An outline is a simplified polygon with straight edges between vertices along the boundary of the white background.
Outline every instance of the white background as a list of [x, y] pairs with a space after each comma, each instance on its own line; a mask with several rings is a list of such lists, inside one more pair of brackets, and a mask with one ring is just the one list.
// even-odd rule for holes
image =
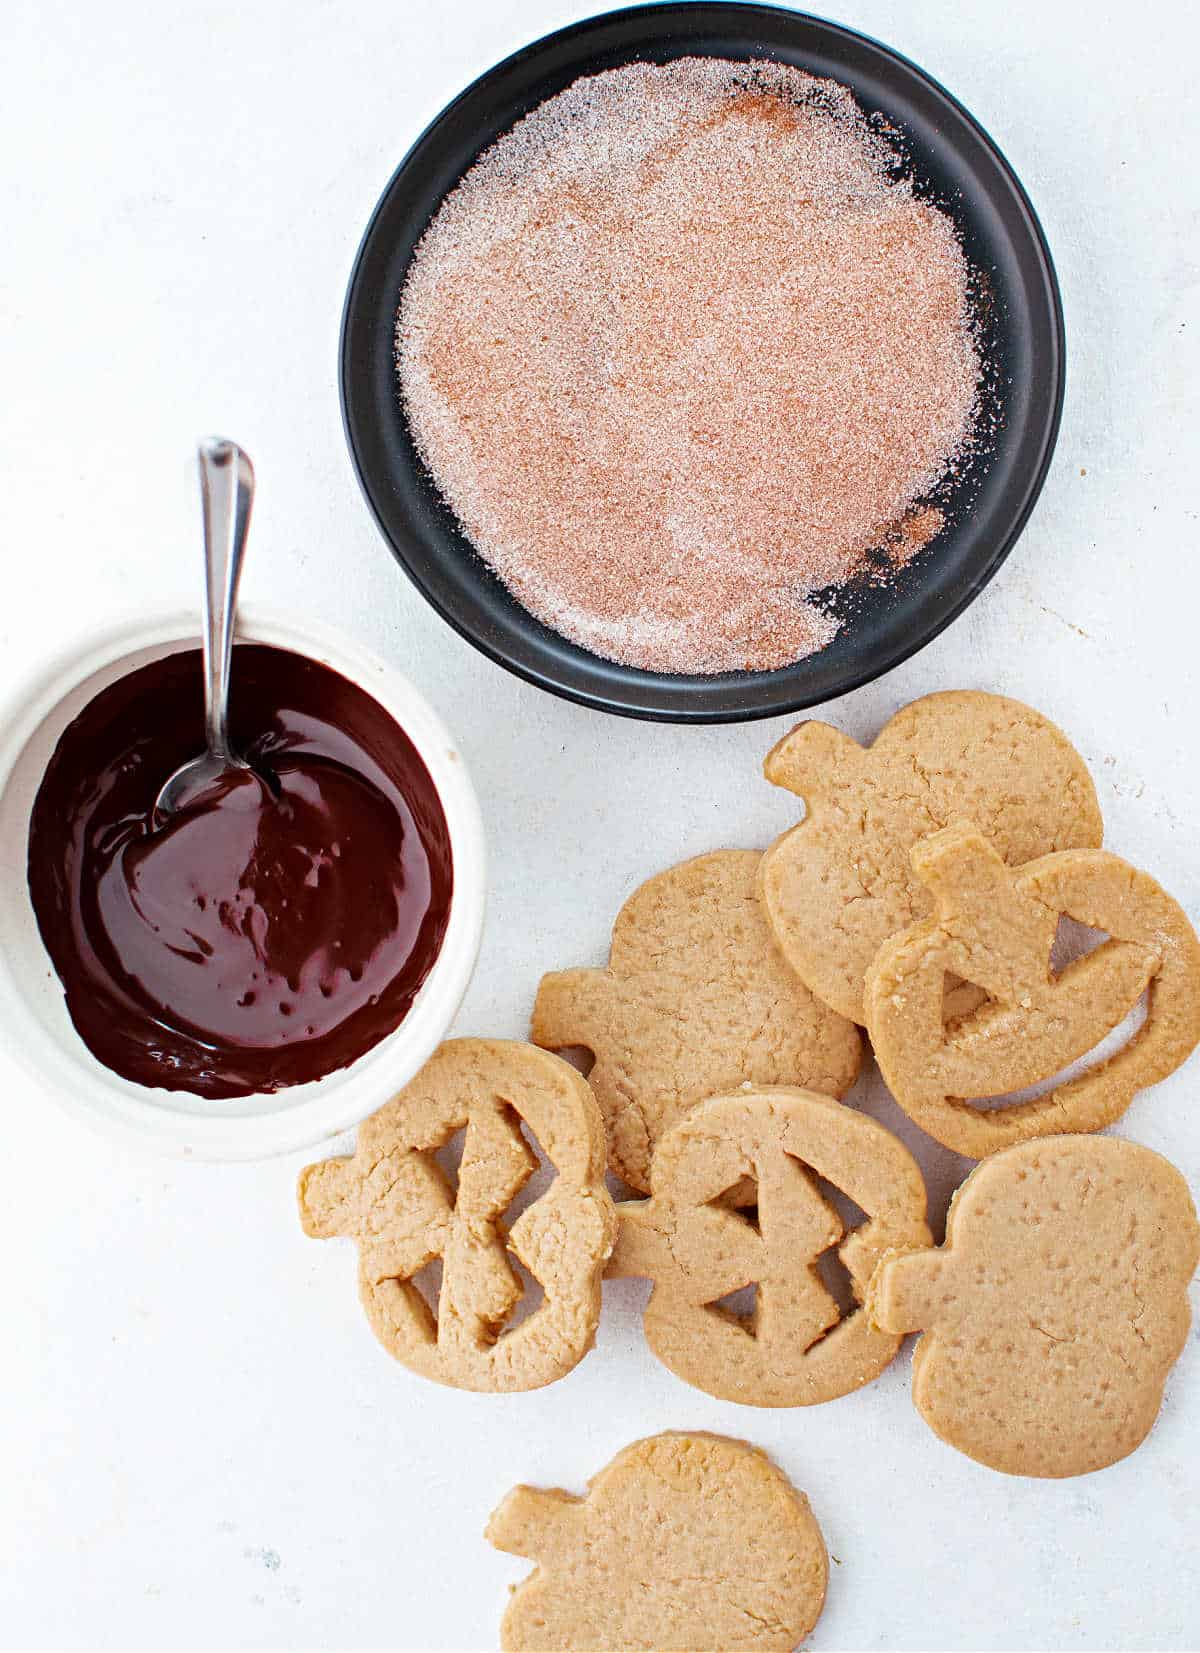
[[[809, 1494], [837, 1563], [814, 1648], [1182, 1648], [1200, 1645], [1200, 1341], [1193, 1331], [1153, 1438], [1127, 1463], [1086, 1479], [1044, 1485], [992, 1475], [936, 1442], [908, 1403], [908, 1353], [866, 1391], [821, 1408], [774, 1413], [724, 1406], [672, 1379], [641, 1343], [638, 1284], [608, 1287], [598, 1348], [569, 1379], [526, 1397], [469, 1397], [412, 1378], [377, 1348], [356, 1303], [352, 1247], [304, 1240], [293, 1215], [295, 1160], [229, 1169], [141, 1162], [72, 1123], [0, 1053], [5, 1165], [0, 1215], [0, 1640], [19, 1647], [493, 1647], [506, 1585], [526, 1569], [483, 1543], [487, 1513], [517, 1480], [576, 1488], [624, 1443], [665, 1426], [716, 1428], [761, 1442]], [[762, 845], [795, 818], [792, 803], [759, 778], [759, 760], [787, 723], [693, 730], [621, 722], [548, 698], [492, 667], [439, 622], [397, 572], [357, 492], [341, 434], [335, 380], [338, 318], [355, 246], [378, 195], [413, 137], [453, 94], [502, 55], [587, 10], [567, 0], [400, 0], [186, 5], [5, 0], [0, 10], [0, 422], [0, 692], [6, 694], [53, 649], [139, 602], [192, 601], [198, 586], [199, 516], [192, 444], [209, 429], [235, 436], [255, 457], [260, 487], [244, 594], [325, 617], [403, 665], [457, 733], [483, 800], [494, 869], [486, 944], [458, 1029], [519, 1037], [542, 970], [602, 959], [612, 914], [644, 875], [714, 845]], [[1200, 917], [1196, 769], [1199, 156], [1195, 26], [1184, 4], [846, 0], [834, 13], [911, 55], [965, 101], [1006, 150], [1040, 211], [1065, 289], [1070, 383], [1058, 456], [1034, 519], [999, 577], [953, 629], [900, 670], [825, 712], [862, 738], [916, 694], [960, 685], [1000, 690], [1037, 704], [1070, 731], [1097, 776], [1111, 846], [1147, 866]], [[1135, 1103], [1120, 1129], [1168, 1154], [1200, 1189], [1200, 1060]], [[960, 1164], [920, 1143], [939, 1223]], [[895, 1108], [867, 1082], [854, 1099], [894, 1124]]]

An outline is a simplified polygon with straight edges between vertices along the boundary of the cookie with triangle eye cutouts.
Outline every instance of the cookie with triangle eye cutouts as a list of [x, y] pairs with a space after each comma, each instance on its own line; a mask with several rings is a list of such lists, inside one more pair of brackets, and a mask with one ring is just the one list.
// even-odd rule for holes
[[[793, 1087], [761, 1087], [710, 1100], [686, 1113], [660, 1140], [652, 1163], [652, 1198], [618, 1204], [619, 1231], [608, 1274], [651, 1278], [654, 1285], [644, 1313], [644, 1333], [653, 1352], [676, 1376], [720, 1399], [761, 1407], [790, 1407], [821, 1403], [851, 1392], [878, 1376], [896, 1354], [901, 1340], [871, 1325], [860, 1306], [878, 1259], [889, 1249], [928, 1244], [925, 1185], [913, 1157], [881, 1124], [836, 1101]], [[820, 1258], [834, 1249], [847, 1274], [855, 1303], [845, 1312], [821, 1273]], [[866, 1216], [847, 1231], [834, 1189]], [[749, 1287], [757, 1288], [750, 1312], [727, 1301]]]
[[862, 982], [882, 943], [932, 910], [928, 892], [914, 875], [909, 855], [916, 842], [956, 819], [969, 818], [987, 832], [1004, 859], [1014, 866], [1060, 849], [1100, 845], [1103, 824], [1094, 786], [1084, 762], [1061, 730], [1035, 710], [1009, 698], [973, 691], [953, 691], [928, 695], [897, 712], [867, 748], [827, 723], [803, 722], [773, 748], [763, 764], [766, 778], [804, 800], [805, 819], [777, 840], [764, 856], [758, 885], [768, 919], [785, 958], [818, 997], [843, 1015], [865, 1025]]
[[[1118, 1119], [1138, 1091], [1175, 1071], [1200, 1041], [1200, 943], [1185, 913], [1152, 877], [1105, 850], [1069, 849], [1011, 869], [982, 834], [963, 822], [928, 837], [913, 850], [913, 867], [935, 903], [934, 915], [885, 942], [867, 974], [865, 1002], [871, 1039], [881, 1074], [899, 1105], [934, 1139], [974, 1159], [1038, 1135], [1095, 1131]], [[1108, 936], [1096, 949], [1055, 971], [1052, 950], [1063, 915]], [[1147, 993], [1143, 1025], [1113, 1054], [1076, 1074], [1066, 1072], [1120, 1030]], [[976, 987], [982, 1001], [947, 1022], [943, 985], [950, 976]], [[1004, 1097], [1033, 1088], [1038, 1094], [1005, 1102]]]
[[487, 1537], [496, 1548], [536, 1561], [535, 1572], [514, 1588], [503, 1621], [500, 1643], [507, 1653], [597, 1653], [601, 1650], [654, 1649], [664, 1653], [720, 1648], [725, 1653], [789, 1653], [809, 1634], [822, 1610], [828, 1581], [828, 1560], [822, 1534], [805, 1498], [761, 1450], [743, 1441], [705, 1433], [667, 1432], [626, 1447], [593, 1478], [584, 1497], [519, 1485], [508, 1494], [488, 1522]]
[[[355, 1155], [312, 1164], [300, 1174], [298, 1196], [302, 1226], [313, 1237], [347, 1236], [358, 1242], [360, 1296], [372, 1328], [386, 1349], [410, 1369], [437, 1382], [475, 1391], [510, 1392], [534, 1389], [566, 1375], [592, 1346], [600, 1311], [600, 1279], [615, 1238], [614, 1208], [606, 1186], [603, 1124], [588, 1085], [568, 1063], [529, 1044], [464, 1037], [446, 1042], [396, 1098], [360, 1126]], [[522, 1125], [534, 1134], [555, 1174], [548, 1187], [513, 1219], [508, 1210], [539, 1165]], [[509, 1323], [525, 1294], [514, 1258], [541, 1284], [543, 1300], [525, 1319]], [[434, 1155], [462, 1134], [457, 1186]], [[432, 1306], [417, 1280], [429, 1264], [441, 1262], [441, 1280]]]
[[1185, 1345], [1190, 1321], [1187, 1287], [1200, 1259], [1200, 1226], [1187, 1184], [1170, 1162], [1141, 1145], [1111, 1137], [1060, 1136], [1024, 1143], [995, 1154], [974, 1169], [951, 1201], [944, 1247], [886, 1254], [870, 1282], [866, 1309], [874, 1325], [893, 1335], [922, 1331], [914, 1352], [911, 1395], [918, 1410], [940, 1439], [994, 1470], [1034, 1477], [1066, 1477], [1102, 1469], [1137, 1449], [1156, 1421], [1168, 1372]]
[[854, 1025], [818, 1001], [789, 968], [774, 944], [755, 891], [761, 853], [734, 849], [703, 854], [650, 878], [629, 897], [614, 923], [610, 956], [605, 969], [571, 969], [543, 977], [532, 1016], [533, 1041], [551, 1049], [586, 1046], [596, 1058], [589, 1079], [605, 1119], [611, 1168], [636, 1190], [648, 1191], [651, 1156], [660, 1137], [695, 1103], [745, 1084], [792, 1084], [840, 1097], [851, 1087], [859, 1069], [862, 1039]]

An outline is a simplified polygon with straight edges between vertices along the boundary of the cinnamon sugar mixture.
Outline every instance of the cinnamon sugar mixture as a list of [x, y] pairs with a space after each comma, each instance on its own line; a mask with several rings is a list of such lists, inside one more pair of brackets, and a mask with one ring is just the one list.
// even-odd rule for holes
[[638, 63], [580, 81], [534, 110], [476, 163], [441, 207], [421, 242], [401, 296], [396, 353], [404, 406], [420, 454], [472, 542], [524, 606], [558, 632], [600, 655], [652, 670], [695, 673], [780, 667], [824, 647], [839, 627], [811, 596], [864, 570], [872, 552], [908, 561], [943, 525], [928, 497], [970, 444], [981, 368], [968, 306], [968, 267], [950, 219], [896, 178], [896, 155], [844, 87], [774, 63], [685, 58], [661, 67]]

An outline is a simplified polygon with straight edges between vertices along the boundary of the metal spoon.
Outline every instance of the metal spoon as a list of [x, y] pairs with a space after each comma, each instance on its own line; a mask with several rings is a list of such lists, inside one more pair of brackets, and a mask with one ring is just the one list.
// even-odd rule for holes
[[204, 672], [206, 752], [178, 768], [162, 786], [155, 803], [155, 820], [165, 819], [213, 788], [232, 772], [249, 770], [250, 766], [231, 750], [227, 727], [227, 705], [236, 602], [254, 490], [254, 472], [249, 456], [232, 441], [208, 437], [198, 445], [204, 527], [206, 580], [205, 593]]

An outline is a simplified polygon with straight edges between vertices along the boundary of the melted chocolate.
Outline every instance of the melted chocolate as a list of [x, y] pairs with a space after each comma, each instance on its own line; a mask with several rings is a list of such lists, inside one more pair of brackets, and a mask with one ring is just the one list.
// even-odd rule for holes
[[330, 668], [289, 651], [239, 644], [232, 660], [231, 733], [235, 748], [258, 773], [239, 772], [156, 829], [152, 811], [158, 789], [171, 771], [204, 748], [201, 656], [192, 649], [135, 670], [97, 695], [62, 733], [32, 809], [28, 880], [39, 929], [61, 981], [74, 1025], [97, 1059], [129, 1081], [217, 1098], [242, 1096], [315, 1080], [354, 1061], [402, 1022], [436, 957], [446, 930], [452, 889], [451, 851], [446, 820], [430, 776], [412, 744], [378, 702]]

